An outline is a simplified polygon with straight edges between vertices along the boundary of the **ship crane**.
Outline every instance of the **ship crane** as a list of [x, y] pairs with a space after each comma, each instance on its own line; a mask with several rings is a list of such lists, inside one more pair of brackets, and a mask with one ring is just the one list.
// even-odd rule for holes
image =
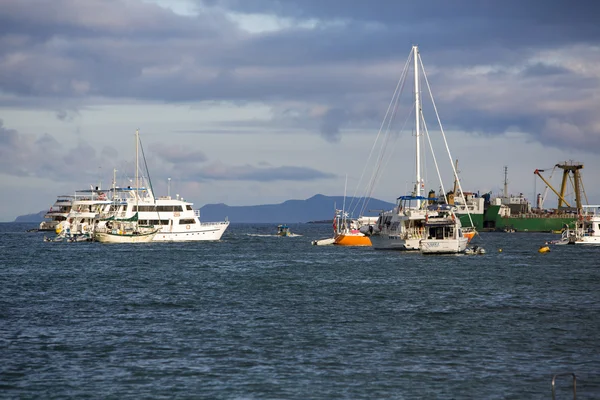
[[556, 164], [556, 167], [563, 169], [563, 176], [560, 190], [560, 194], [541, 174], [544, 170], [535, 169], [534, 174], [540, 177], [545, 184], [558, 196], [558, 209], [567, 208], [571, 208], [571, 206], [565, 198], [565, 193], [567, 181], [570, 173], [573, 173], [574, 177], [573, 181], [575, 194], [576, 205], [578, 210], [582, 208], [581, 198], [580, 194], [583, 188], [580, 172], [584, 165], [580, 163], [565, 163], [563, 164]]

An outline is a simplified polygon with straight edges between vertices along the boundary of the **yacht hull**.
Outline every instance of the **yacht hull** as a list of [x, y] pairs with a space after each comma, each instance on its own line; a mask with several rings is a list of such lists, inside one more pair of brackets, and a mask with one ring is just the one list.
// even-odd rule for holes
[[418, 251], [421, 238], [401, 239], [397, 236], [383, 235], [374, 235], [370, 237], [373, 248], [379, 250], [385, 250], [408, 251]]
[[143, 243], [152, 242], [156, 234], [156, 231], [148, 233], [142, 234], [115, 234], [107, 232], [96, 232], [94, 235], [94, 240], [103, 243]]
[[468, 240], [465, 236], [457, 239], [445, 239], [441, 240], [431, 239], [425, 239], [421, 241], [421, 249], [420, 249], [423, 254], [447, 254], [460, 253], [464, 252], [467, 246]]
[[361, 234], [340, 234], [335, 236], [334, 241], [334, 245], [349, 246], [371, 246], [371, 241], [368, 237]]
[[187, 241], [219, 241], [229, 225], [229, 221], [222, 221], [224, 222], [208, 223], [202, 223], [196, 229], [196, 225], [192, 225], [193, 229], [188, 230], [170, 231], [168, 226], [164, 226], [156, 235], [153, 240], [156, 241], [180, 242]]

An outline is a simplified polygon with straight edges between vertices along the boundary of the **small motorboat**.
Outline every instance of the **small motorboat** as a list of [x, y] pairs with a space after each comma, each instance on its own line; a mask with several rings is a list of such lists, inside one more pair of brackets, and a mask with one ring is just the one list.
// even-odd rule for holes
[[467, 247], [465, 250], [465, 254], [474, 255], [479, 255], [487, 253], [483, 247], [476, 246], [472, 246], [474, 247]]
[[279, 236], [290, 236], [292, 235], [287, 225], [278, 225], [278, 229], [277, 234]]

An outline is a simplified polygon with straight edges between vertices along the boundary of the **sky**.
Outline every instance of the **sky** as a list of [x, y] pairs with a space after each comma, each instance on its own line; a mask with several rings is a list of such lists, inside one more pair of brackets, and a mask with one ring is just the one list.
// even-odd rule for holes
[[[392, 202], [411, 188], [415, 181], [413, 132], [400, 117], [388, 135], [386, 164], [375, 162], [387, 109], [413, 46], [417, 44], [451, 154], [439, 160], [440, 168], [451, 171], [451, 160], [457, 160], [462, 190], [501, 193], [507, 170], [509, 192], [533, 199], [545, 186], [532, 172], [542, 168], [547, 179], [560, 177], [552, 168], [559, 162], [581, 162], [587, 203], [600, 204], [600, 64], [600, 25], [596, 20], [600, 6], [593, 1], [521, 0], [427, 0], [421, 1], [379, 0], [0, 0], [0, 221], [12, 221], [17, 216], [50, 208], [56, 197], [93, 186], [110, 187], [115, 168], [121, 182], [134, 175], [135, 131], [139, 130], [150, 177], [157, 195], [178, 194], [198, 207], [221, 202], [232, 206], [280, 203], [289, 199], [305, 199], [316, 195], [362, 195], [367, 190], [373, 197]], [[433, 171], [427, 173], [427, 188], [440, 188]], [[377, 183], [369, 183], [373, 168], [379, 168]], [[556, 199], [549, 196], [544, 206], [556, 207]], [[452, 185], [452, 175], [443, 178], [447, 189]]]

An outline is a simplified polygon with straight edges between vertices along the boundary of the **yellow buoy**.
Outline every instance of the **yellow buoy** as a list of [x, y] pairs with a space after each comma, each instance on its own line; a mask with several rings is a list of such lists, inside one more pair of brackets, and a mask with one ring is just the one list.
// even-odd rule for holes
[[548, 246], [541, 246], [538, 251], [539, 253], [543, 253], [550, 252], [550, 247]]
[[502, 252], [503, 250], [504, 249], [500, 248], [499, 247], [498, 252]]

